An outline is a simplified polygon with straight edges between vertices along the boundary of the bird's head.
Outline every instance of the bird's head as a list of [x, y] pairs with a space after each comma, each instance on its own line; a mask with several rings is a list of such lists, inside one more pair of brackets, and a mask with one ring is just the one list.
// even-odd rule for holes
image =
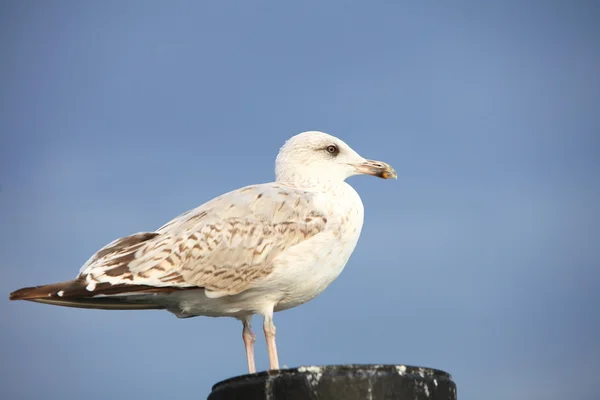
[[276, 175], [277, 181], [291, 182], [310, 181], [343, 181], [350, 176], [362, 174], [371, 175], [386, 179], [397, 178], [396, 172], [389, 164], [380, 161], [368, 160], [362, 157], [343, 141], [331, 135], [317, 131], [309, 131], [298, 134], [287, 140], [280, 150], [276, 160]]

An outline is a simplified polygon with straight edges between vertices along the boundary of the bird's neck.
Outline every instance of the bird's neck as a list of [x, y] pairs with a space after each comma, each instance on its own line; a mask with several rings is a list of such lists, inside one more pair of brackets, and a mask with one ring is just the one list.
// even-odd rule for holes
[[278, 174], [276, 178], [276, 182], [299, 189], [304, 189], [312, 191], [327, 191], [334, 190], [342, 186], [345, 184], [343, 179], [332, 179], [329, 177], [319, 176], [312, 174], [304, 174], [292, 173], [290, 174]]
[[328, 170], [305, 168], [295, 168], [291, 169], [285, 168], [276, 168], [276, 181], [279, 183], [285, 184], [299, 188], [314, 189], [322, 188], [321, 189], [333, 188], [343, 186], [346, 176], [338, 175], [332, 170]]

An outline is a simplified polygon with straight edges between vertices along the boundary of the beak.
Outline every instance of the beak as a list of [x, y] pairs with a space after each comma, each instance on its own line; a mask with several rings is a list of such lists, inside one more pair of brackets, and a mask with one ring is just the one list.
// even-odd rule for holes
[[397, 179], [397, 174], [395, 170], [388, 164], [384, 162], [372, 160], [367, 160], [362, 163], [358, 164], [353, 164], [357, 172], [361, 174], [366, 174], [376, 176], [385, 179], [391, 179], [389, 178]]

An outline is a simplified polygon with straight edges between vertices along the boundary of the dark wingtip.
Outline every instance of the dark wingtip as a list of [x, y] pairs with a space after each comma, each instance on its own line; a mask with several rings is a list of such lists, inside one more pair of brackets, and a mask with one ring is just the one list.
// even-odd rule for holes
[[51, 297], [57, 293], [57, 291], [61, 290], [71, 282], [62, 282], [60, 283], [22, 288], [10, 293], [9, 300], [27, 300], [43, 298]]
[[22, 288], [17, 290], [10, 293], [9, 298], [11, 301], [16, 300], [22, 300], [28, 297], [28, 294], [33, 290], [37, 288], [35, 287], [25, 287], [27, 288]]

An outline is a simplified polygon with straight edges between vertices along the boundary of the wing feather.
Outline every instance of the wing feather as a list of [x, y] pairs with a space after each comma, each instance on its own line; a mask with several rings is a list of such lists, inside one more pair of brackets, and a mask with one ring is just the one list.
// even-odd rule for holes
[[93, 291], [96, 285], [103, 283], [145, 285], [157, 287], [201, 287], [210, 292], [222, 294], [234, 294], [242, 292], [254, 282], [272, 273], [273, 259], [286, 250], [322, 232], [327, 224], [326, 214], [318, 208], [314, 194], [277, 184], [265, 184], [246, 187], [223, 195], [174, 219], [155, 232], [140, 233], [114, 241], [95, 254], [81, 269], [80, 276], [88, 282], [88, 290]]

